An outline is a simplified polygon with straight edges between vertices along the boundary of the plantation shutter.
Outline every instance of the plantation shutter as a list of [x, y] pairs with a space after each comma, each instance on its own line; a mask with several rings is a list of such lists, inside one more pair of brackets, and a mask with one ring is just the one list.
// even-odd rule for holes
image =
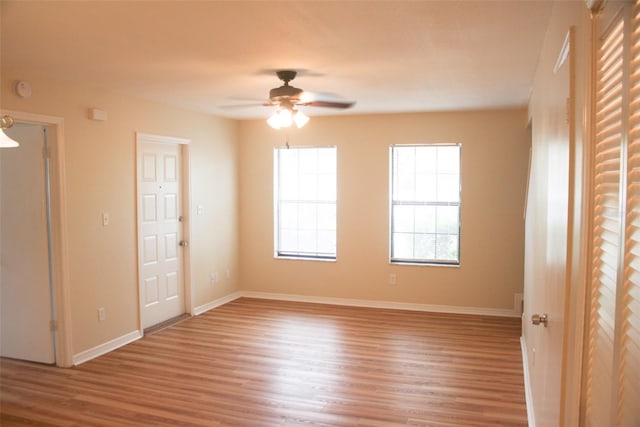
[[640, 426], [640, 0], [623, 7], [600, 38], [596, 54], [595, 133], [593, 199], [593, 227], [591, 285], [588, 330], [584, 426]]
[[599, 427], [611, 425], [613, 355], [615, 323], [616, 293], [620, 247], [620, 172], [622, 145], [622, 116], [623, 56], [623, 20], [619, 19], [604, 36], [597, 51], [595, 148], [594, 175], [593, 249], [592, 258], [588, 363], [586, 414], [587, 426]]
[[622, 426], [640, 426], [640, 5], [637, 1], [632, 11], [631, 26], [631, 39], [629, 77], [628, 159], [627, 168], [627, 210], [623, 289], [621, 313], [620, 364], [618, 375], [620, 379], [618, 410], [618, 424]]

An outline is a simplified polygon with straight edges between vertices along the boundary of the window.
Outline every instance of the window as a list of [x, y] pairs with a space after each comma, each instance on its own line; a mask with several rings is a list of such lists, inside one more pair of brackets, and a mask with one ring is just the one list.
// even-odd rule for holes
[[390, 226], [390, 254], [391, 262], [459, 265], [460, 229], [460, 144], [433, 145], [399, 145], [390, 147], [390, 173], [391, 187]]
[[274, 153], [274, 235], [276, 257], [286, 257], [336, 260], [336, 177], [337, 147], [310, 147], [292, 148], [275, 148]]

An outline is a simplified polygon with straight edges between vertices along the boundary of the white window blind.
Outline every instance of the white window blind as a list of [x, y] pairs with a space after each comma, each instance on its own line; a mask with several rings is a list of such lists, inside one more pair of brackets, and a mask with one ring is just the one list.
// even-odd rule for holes
[[588, 330], [586, 384], [585, 391], [584, 426], [640, 426], [640, 33], [640, 5], [637, 1], [634, 7], [627, 3], [601, 36], [596, 55], [596, 95], [593, 206], [593, 242], [590, 305]]

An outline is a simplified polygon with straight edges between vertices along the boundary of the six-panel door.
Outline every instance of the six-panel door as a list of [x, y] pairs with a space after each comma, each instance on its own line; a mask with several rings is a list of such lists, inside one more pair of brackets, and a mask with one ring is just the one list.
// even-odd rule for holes
[[139, 236], [141, 283], [140, 293], [142, 300], [142, 327], [147, 328], [184, 313], [184, 294], [182, 274], [182, 250], [180, 243], [182, 236], [181, 217], [180, 146], [176, 144], [150, 143], [141, 143], [138, 160], [139, 198]]

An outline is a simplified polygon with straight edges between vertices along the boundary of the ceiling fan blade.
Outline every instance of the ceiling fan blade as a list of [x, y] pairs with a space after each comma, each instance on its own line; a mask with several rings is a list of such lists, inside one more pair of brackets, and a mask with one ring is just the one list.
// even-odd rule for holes
[[336, 101], [330, 101], [317, 100], [301, 104], [301, 105], [305, 106], [320, 107], [337, 108], [344, 109], [352, 107], [356, 102]]
[[278, 71], [288, 70], [295, 71], [297, 77], [323, 77], [325, 74], [318, 72], [313, 71], [306, 69], [291, 67], [283, 67], [285, 68], [263, 69], [259, 70], [254, 74], [258, 75], [269, 76], [277, 75]]
[[274, 104], [270, 102], [260, 102], [262, 103], [241, 104], [236, 104], [220, 105], [219, 108], [226, 109], [232, 109], [249, 108], [258, 107], [269, 106], [273, 106]]
[[352, 107], [355, 103], [355, 102], [348, 101], [337, 95], [330, 93], [320, 93], [304, 91], [301, 95], [298, 104], [304, 106], [324, 107], [333, 108], [340, 108], [344, 109]]

